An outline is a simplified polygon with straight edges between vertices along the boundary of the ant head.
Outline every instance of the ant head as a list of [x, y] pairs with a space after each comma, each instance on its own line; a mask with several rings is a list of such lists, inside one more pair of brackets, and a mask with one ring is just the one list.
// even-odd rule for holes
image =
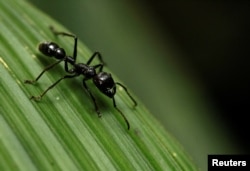
[[101, 72], [97, 74], [93, 79], [93, 81], [96, 86], [102, 93], [111, 98], [113, 98], [116, 92], [116, 87], [113, 79], [111, 75], [112, 74], [109, 74], [105, 72]]
[[55, 57], [57, 59], [63, 59], [66, 55], [65, 51], [63, 50], [65, 49], [60, 48], [56, 43], [52, 42], [44, 42], [40, 43], [38, 48], [40, 52], [47, 56], [51, 57]]

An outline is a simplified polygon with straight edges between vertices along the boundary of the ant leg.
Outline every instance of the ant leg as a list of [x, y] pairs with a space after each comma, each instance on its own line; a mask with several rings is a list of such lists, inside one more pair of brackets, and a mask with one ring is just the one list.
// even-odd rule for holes
[[95, 99], [91, 92], [86, 83], [85, 84], [86, 79], [83, 80], [83, 85], [85, 89], [86, 89], [92, 100], [94, 104], [96, 112], [97, 112], [99, 118], [100, 116], [101, 118], [101, 114], [99, 110]]
[[114, 96], [112, 99], [113, 100], [113, 104], [114, 108], [118, 111], [125, 121], [127, 125], [128, 131], [130, 128], [130, 126], [129, 122], [125, 116], [121, 111], [121, 110], [117, 108]]
[[70, 37], [74, 38], [74, 46], [73, 55], [73, 59], [76, 60], [77, 54], [77, 39], [78, 39], [76, 35], [64, 32], [60, 32], [55, 30], [54, 27], [51, 26], [49, 27], [52, 32], [56, 35], [61, 35]]
[[[74, 38], [75, 44], [74, 42], [74, 47], [73, 56], [74, 60], [76, 60], [77, 54], [77, 37], [76, 35], [64, 32], [59, 32], [54, 29], [54, 27], [50, 26], [50, 30], [56, 35], [61, 35], [70, 37]], [[99, 60], [102, 64], [105, 64], [100, 53], [99, 52], [95, 52], [88, 61], [87, 64], [88, 66], [92, 61], [96, 56], [97, 56]]]
[[69, 69], [68, 64], [69, 63], [73, 65], [74, 66], [74, 65], [75, 64], [70, 62], [66, 60], [65, 59], [64, 67], [65, 71], [71, 74], [74, 74], [75, 72], [75, 71], [74, 67], [72, 68]]
[[24, 83], [27, 84], [32, 84], [38, 81], [43, 74], [47, 71], [51, 69], [58, 64], [64, 60], [59, 60], [61, 61], [58, 61], [48, 66], [37, 76], [35, 80], [25, 80]]
[[30, 99], [39, 100], [51, 89], [55, 86], [62, 80], [66, 78], [72, 78], [77, 76], [79, 75], [74, 74], [76, 75], [66, 75], [58, 80], [46, 89], [43, 93], [38, 96], [31, 96]]
[[136, 101], [131, 95], [128, 91], [126, 87], [120, 83], [118, 82], [114, 83], [122, 87], [130, 98], [133, 102], [135, 107], [136, 105], [137, 107], [137, 102]]
[[95, 69], [99, 68], [99, 72], [102, 72], [103, 66], [103, 64], [100, 64], [93, 66]]
[[89, 65], [95, 57], [98, 57], [99, 61], [104, 65], [105, 65], [105, 62], [104, 62], [100, 53], [101, 52], [95, 52], [90, 58], [87, 62], [87, 65]]

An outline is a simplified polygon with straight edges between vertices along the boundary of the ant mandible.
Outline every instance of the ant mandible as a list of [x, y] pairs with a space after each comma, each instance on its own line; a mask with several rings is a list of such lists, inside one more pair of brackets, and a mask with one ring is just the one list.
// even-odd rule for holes
[[[95, 107], [95, 111], [96, 111], [99, 117], [101, 117], [101, 114], [99, 110], [95, 99], [91, 92], [86, 83], [87, 80], [91, 79], [96, 87], [104, 94], [113, 100], [113, 105], [115, 109], [119, 112], [124, 119], [127, 125], [127, 128], [130, 129], [130, 125], [127, 119], [120, 109], [117, 107], [116, 102], [114, 96], [116, 93], [116, 84], [122, 87], [133, 102], [136, 107], [137, 103], [133, 97], [131, 96], [126, 87], [122, 84], [118, 82], [114, 82], [114, 81], [110, 73], [104, 72], [102, 71], [104, 64], [101, 54], [99, 52], [95, 52], [89, 59], [86, 64], [82, 63], [76, 63], [77, 53], [77, 35], [71, 34], [64, 32], [60, 32], [56, 31], [53, 27], [50, 27], [51, 31], [56, 35], [61, 35], [70, 37], [74, 38], [74, 45], [73, 56], [68, 56], [63, 48], [59, 47], [59, 45], [53, 42], [44, 42], [39, 44], [39, 51], [45, 55], [49, 57], [55, 57], [58, 61], [52, 64], [47, 67], [37, 76], [35, 80], [25, 80], [24, 83], [31, 84], [37, 82], [44, 73], [52, 68], [64, 60], [64, 67], [65, 71], [70, 74], [64, 76], [59, 79], [54, 83], [48, 87], [45, 91], [38, 96], [31, 96], [30, 99], [39, 100], [51, 89], [55, 86], [62, 80], [68, 78], [73, 78], [82, 75], [84, 76], [83, 81], [83, 85], [86, 90], [90, 96], [93, 102]], [[100, 64], [95, 65], [93, 66], [89, 66], [95, 57], [99, 58]], [[69, 63], [73, 67], [69, 69]], [[97, 71], [98, 67], [100, 69]]]

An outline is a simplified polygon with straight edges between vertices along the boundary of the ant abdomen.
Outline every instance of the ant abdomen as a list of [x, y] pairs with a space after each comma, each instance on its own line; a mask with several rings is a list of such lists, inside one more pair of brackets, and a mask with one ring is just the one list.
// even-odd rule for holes
[[51, 57], [55, 57], [57, 59], [61, 59], [65, 58], [66, 54], [66, 53], [63, 48], [60, 48], [56, 43], [52, 42], [43, 42], [41, 43], [40, 43], [38, 48], [40, 52], [41, 52], [45, 55]]

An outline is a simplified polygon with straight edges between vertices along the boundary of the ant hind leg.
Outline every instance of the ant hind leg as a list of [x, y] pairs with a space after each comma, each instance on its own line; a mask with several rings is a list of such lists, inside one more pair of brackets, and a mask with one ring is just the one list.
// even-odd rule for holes
[[62, 32], [56, 31], [54, 27], [52, 26], [49, 27], [52, 32], [56, 35], [61, 35], [70, 37], [74, 38], [74, 47], [73, 56], [74, 60], [76, 60], [77, 54], [77, 39], [78, 39], [76, 35], [64, 32]]

